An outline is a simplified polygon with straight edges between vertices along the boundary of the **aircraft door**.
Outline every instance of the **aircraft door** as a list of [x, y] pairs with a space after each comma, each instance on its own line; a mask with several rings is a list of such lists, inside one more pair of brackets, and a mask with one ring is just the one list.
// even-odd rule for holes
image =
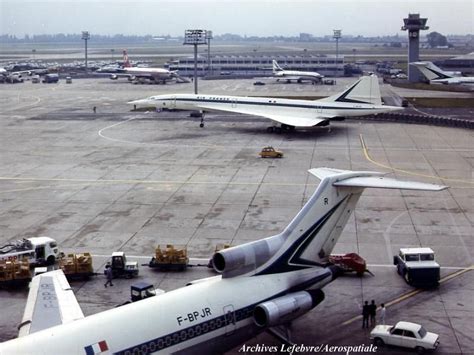
[[175, 108], [176, 106], [176, 96], [173, 96], [172, 101], [172, 107]]
[[236, 108], [237, 106], [237, 101], [236, 100], [232, 100], [231, 102], [231, 106], [232, 108]]
[[236, 321], [234, 309], [233, 305], [226, 305], [223, 310], [224, 310], [226, 328], [225, 330], [227, 336], [233, 334], [236, 328]]
[[319, 114], [321, 114], [323, 110], [322, 111], [322, 106], [317, 106], [316, 108], [316, 112]]

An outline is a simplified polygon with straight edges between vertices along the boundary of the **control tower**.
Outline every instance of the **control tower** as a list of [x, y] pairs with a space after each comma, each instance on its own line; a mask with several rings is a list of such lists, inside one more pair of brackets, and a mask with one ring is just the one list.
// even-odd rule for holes
[[[420, 14], [409, 14], [407, 18], [403, 18], [404, 24], [401, 29], [404, 30], [408, 30], [409, 43], [408, 48], [408, 63], [419, 61], [419, 34], [420, 30], [426, 30], [430, 27], [426, 26], [427, 18], [420, 18]], [[408, 78], [409, 82], [420, 82], [420, 75], [419, 70], [415, 67], [408, 65]]]

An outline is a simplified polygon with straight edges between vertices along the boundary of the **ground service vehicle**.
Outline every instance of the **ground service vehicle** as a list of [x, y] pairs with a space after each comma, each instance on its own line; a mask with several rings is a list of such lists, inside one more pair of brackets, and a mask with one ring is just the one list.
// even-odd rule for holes
[[59, 75], [57, 74], [46, 74], [43, 79], [42, 82], [45, 83], [58, 83], [59, 79]]
[[59, 256], [59, 252], [57, 243], [54, 239], [47, 237], [32, 237], [34, 238], [23, 239], [11, 244], [8, 244], [0, 247], [0, 260], [20, 260], [26, 258], [31, 266], [42, 265], [50, 265], [54, 264]]
[[337, 266], [344, 272], [356, 272], [357, 276], [362, 276], [366, 272], [372, 274], [367, 268], [366, 260], [355, 253], [350, 253], [346, 254], [331, 254], [329, 257], [329, 262]]
[[59, 266], [63, 271], [67, 279], [72, 279], [81, 278], [86, 279], [93, 275], [94, 275], [92, 260], [92, 257], [90, 253], [79, 253], [75, 254], [62, 255], [59, 259]]
[[373, 340], [374, 344], [380, 347], [386, 344], [391, 345], [414, 349], [420, 354], [427, 350], [435, 350], [439, 345], [439, 335], [432, 333], [426, 331], [424, 327], [418, 324], [409, 322], [400, 321], [395, 326], [387, 325], [378, 325], [370, 332], [370, 339]]
[[126, 260], [125, 252], [114, 252], [112, 255], [111, 262], [107, 263], [111, 266], [114, 277], [121, 277], [130, 278], [138, 276], [139, 271], [137, 262], [131, 262]]
[[405, 281], [410, 285], [422, 287], [431, 287], [439, 285], [440, 275], [440, 265], [435, 260], [434, 253], [431, 248], [401, 248], [398, 255], [394, 256], [394, 265], [396, 265], [398, 274], [404, 277]]
[[155, 249], [155, 255], [149, 263], [149, 267], [156, 268], [160, 270], [167, 271], [182, 271], [186, 270], [189, 260], [187, 256], [187, 250], [185, 247], [181, 248], [175, 248], [173, 245], [169, 244], [164, 249], [159, 246]]
[[72, 78], [69, 76], [67, 76], [66, 79], [66, 84], [71, 84], [72, 82]]
[[272, 147], [271, 146], [267, 146], [266, 148], [265, 146], [259, 154], [262, 158], [282, 158], [283, 156], [283, 152], [276, 150]]
[[0, 260], [0, 287], [13, 287], [26, 286], [30, 282], [32, 277], [30, 268], [28, 260], [26, 258], [21, 260]]

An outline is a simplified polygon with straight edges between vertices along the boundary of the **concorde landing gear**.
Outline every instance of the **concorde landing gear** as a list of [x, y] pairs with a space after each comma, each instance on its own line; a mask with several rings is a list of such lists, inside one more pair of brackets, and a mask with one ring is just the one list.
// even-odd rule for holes
[[267, 128], [267, 132], [270, 133], [274, 133], [281, 134], [282, 132], [289, 131], [293, 131], [295, 128], [295, 126], [294, 126], [283, 124], [282, 123], [280, 127], [275, 125], [276, 126], [271, 126]]
[[205, 127], [204, 126], [204, 112], [198, 111], [193, 111], [192, 113], [191, 111], [190, 117], [199, 118], [201, 118], [200, 125], [201, 128]]

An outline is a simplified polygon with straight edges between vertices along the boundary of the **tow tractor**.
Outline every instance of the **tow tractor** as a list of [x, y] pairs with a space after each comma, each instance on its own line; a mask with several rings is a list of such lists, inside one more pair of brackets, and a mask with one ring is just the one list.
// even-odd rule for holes
[[0, 261], [8, 260], [9, 261], [27, 259], [31, 267], [41, 265], [54, 265], [59, 256], [59, 251], [57, 243], [54, 239], [47, 237], [34, 237], [31, 238], [19, 240], [17, 242], [4, 245], [0, 247]]
[[135, 302], [166, 293], [164, 290], [154, 288], [153, 284], [145, 281], [138, 281], [131, 285], [131, 299], [117, 306], [122, 306], [130, 303]]
[[[106, 264], [112, 268], [113, 276], [114, 278], [119, 277], [131, 278], [137, 276], [139, 272], [138, 266], [138, 262], [131, 262], [126, 260], [125, 252], [113, 252], [112, 256], [111, 261]], [[105, 270], [104, 273], [105, 275]]]
[[374, 276], [367, 268], [366, 260], [355, 253], [349, 253], [347, 254], [331, 254], [329, 257], [329, 262], [337, 266], [344, 272], [356, 272], [357, 276], [362, 276], [366, 272], [373, 276]]
[[440, 274], [440, 265], [435, 260], [434, 251], [430, 248], [400, 248], [399, 254], [394, 256], [394, 264], [397, 268], [398, 274], [402, 276], [409, 285], [427, 288], [439, 286]]

